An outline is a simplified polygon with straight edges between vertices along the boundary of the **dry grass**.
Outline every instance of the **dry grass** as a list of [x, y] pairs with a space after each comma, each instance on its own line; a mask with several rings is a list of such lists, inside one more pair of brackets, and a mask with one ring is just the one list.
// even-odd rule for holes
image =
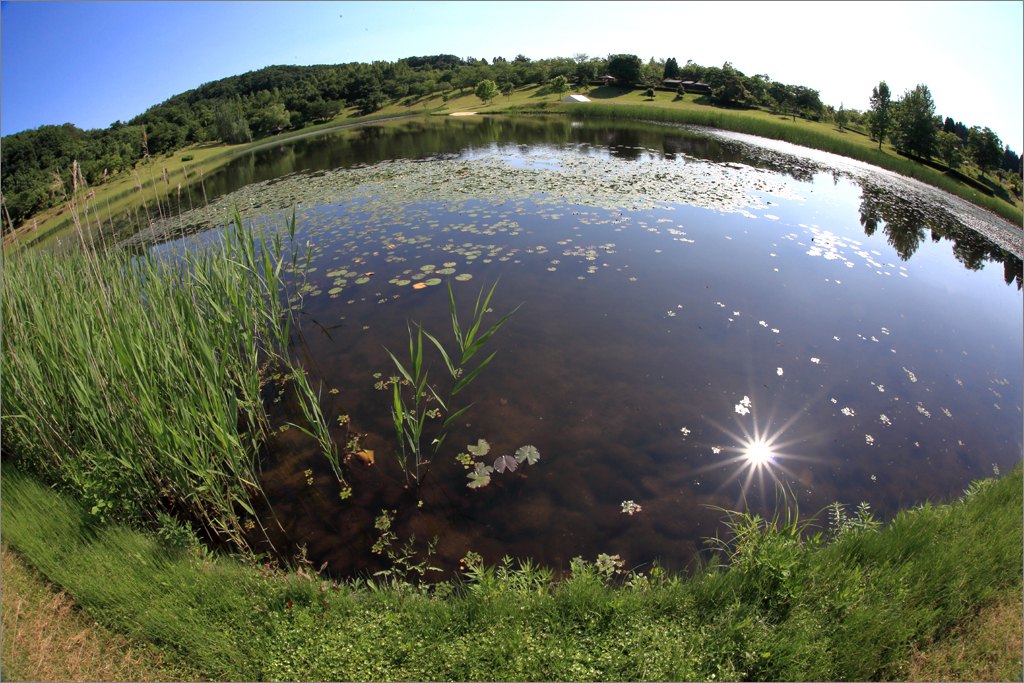
[[66, 593], [57, 590], [26, 565], [20, 557], [5, 545], [0, 553], [2, 563], [2, 681], [138, 681], [183, 680], [182, 672], [163, 665], [161, 654], [151, 646], [139, 646], [97, 624], [81, 612]]
[[979, 612], [973, 619], [953, 630], [949, 635], [914, 655], [909, 668], [907, 681], [1021, 681], [1024, 677], [1024, 657], [1022, 651], [1024, 640], [1024, 605], [1020, 591], [1013, 591]]

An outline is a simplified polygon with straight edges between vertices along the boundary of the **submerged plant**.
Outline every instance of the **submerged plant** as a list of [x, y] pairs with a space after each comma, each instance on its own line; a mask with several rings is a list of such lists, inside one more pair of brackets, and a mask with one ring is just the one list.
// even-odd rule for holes
[[[384, 347], [400, 376], [400, 380], [374, 385], [384, 388], [390, 383], [392, 388], [391, 417], [399, 447], [396, 456], [408, 483], [412, 480], [418, 483], [424, 466], [430, 462], [425, 456], [423, 447], [424, 431], [427, 421], [445, 415], [432, 444], [434, 453], [438, 452], [447, 437], [447, 430], [472, 404], [468, 404], [457, 409], [452, 407], [455, 397], [471, 384], [494, 358], [496, 351], [474, 365], [473, 360], [503, 325], [519, 308], [514, 309], [487, 328], [483, 328], [483, 321], [496, 287], [496, 282], [484, 295], [485, 287], [480, 290], [470, 319], [465, 329], [460, 323], [453, 291], [449, 282], [448, 287], [451, 322], [457, 348], [449, 352], [439, 340], [421, 325], [408, 326], [408, 361], [404, 363], [388, 349]], [[437, 348], [454, 383], [444, 399], [429, 382], [424, 359], [424, 336]], [[478, 475], [479, 486], [483, 486], [490, 481], [486, 473]], [[489, 446], [481, 439], [477, 447], [485, 453]], [[429, 401], [436, 401], [439, 408], [427, 408]], [[515, 465], [504, 463], [501, 467], [514, 469]], [[409, 391], [403, 392], [403, 385]]]

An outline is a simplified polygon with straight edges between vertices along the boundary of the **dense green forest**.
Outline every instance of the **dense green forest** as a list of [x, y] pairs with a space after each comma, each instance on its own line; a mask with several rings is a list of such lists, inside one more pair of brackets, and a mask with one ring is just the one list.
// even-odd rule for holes
[[4, 137], [0, 146], [0, 178], [8, 228], [17, 225], [39, 211], [59, 203], [70, 185], [72, 162], [76, 160], [85, 179], [91, 186], [131, 169], [139, 159], [207, 141], [240, 143], [330, 120], [349, 108], [360, 114], [370, 114], [393, 102], [412, 104], [439, 93], [443, 98], [472, 91], [481, 81], [493, 81], [502, 95], [527, 85], [559, 82], [584, 87], [601, 83], [609, 75], [618, 86], [665, 88], [665, 80], [702, 82], [701, 95], [709, 104], [734, 108], [757, 107], [813, 120], [834, 120], [838, 126], [864, 130], [880, 143], [888, 138], [901, 153], [925, 161], [935, 156], [954, 170], [969, 159], [983, 172], [998, 170], [1018, 188], [1022, 160], [987, 127], [969, 127], [948, 117], [936, 117], [928, 86], [921, 85], [894, 101], [884, 81], [873, 91], [870, 111], [862, 112], [824, 105], [815, 89], [777, 82], [764, 74], [747, 76], [727, 62], [721, 67], [708, 67], [689, 62], [681, 67], [675, 59], [643, 61], [634, 55], [610, 55], [606, 58], [579, 55], [534, 61], [520, 54], [510, 61], [500, 57], [489, 60], [442, 55], [411, 57], [392, 62], [307, 66], [273, 66], [208, 83], [173, 97], [126, 122], [117, 121], [105, 129], [82, 130], [71, 124], [44, 126]]

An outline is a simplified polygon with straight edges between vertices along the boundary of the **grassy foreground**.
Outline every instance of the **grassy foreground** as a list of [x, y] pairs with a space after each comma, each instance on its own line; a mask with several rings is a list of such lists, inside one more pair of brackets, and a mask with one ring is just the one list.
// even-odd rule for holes
[[150, 644], [138, 645], [97, 624], [78, 608], [66, 593], [57, 590], [27, 565], [17, 553], [4, 545], [1, 551], [3, 596], [2, 609], [2, 657], [2, 679], [8, 681], [124, 681], [197, 680], [188, 670], [164, 665], [161, 650]]
[[708, 566], [686, 579], [661, 573], [617, 575], [614, 564], [576, 561], [571, 576], [557, 583], [537, 568], [471, 567], [464, 581], [425, 588], [405, 583], [330, 583], [305, 570], [283, 572], [163, 546], [153, 538], [124, 528], [98, 526], [78, 504], [9, 467], [4, 471], [2, 506], [5, 540], [95, 617], [135, 640], [159, 645], [170, 663], [187, 662], [206, 680], [867, 680], [907, 679], [913, 655], [996, 601], [1022, 592], [1022, 467], [1007, 477], [977, 483], [958, 501], [905, 511], [880, 530], [854, 525], [842, 532], [809, 538], [796, 532], [799, 524], [736, 516], [727, 566]]

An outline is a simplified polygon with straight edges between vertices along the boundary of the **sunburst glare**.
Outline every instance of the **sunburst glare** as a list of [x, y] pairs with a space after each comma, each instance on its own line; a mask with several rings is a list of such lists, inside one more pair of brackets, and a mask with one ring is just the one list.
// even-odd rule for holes
[[744, 445], [743, 450], [743, 456], [748, 464], [754, 468], [768, 466], [773, 463], [775, 454], [769, 443], [762, 439], [755, 439]]
[[781, 484], [786, 480], [791, 482], [799, 479], [798, 475], [786, 466], [799, 461], [813, 462], [815, 458], [795, 453], [790, 450], [800, 442], [804, 447], [819, 434], [804, 434], [803, 438], [782, 440], [803, 412], [799, 410], [780, 425], [771, 416], [764, 424], [759, 420], [752, 400], [745, 395], [737, 406], [734, 417], [738, 430], [732, 430], [717, 423], [713, 420], [708, 420], [732, 441], [733, 445], [712, 446], [712, 454], [724, 456], [712, 464], [696, 469], [695, 473], [726, 467], [734, 469], [717, 489], [722, 490], [735, 481], [740, 480], [741, 486], [740, 499], [745, 499], [756, 481], [762, 495], [766, 492], [765, 483]]

